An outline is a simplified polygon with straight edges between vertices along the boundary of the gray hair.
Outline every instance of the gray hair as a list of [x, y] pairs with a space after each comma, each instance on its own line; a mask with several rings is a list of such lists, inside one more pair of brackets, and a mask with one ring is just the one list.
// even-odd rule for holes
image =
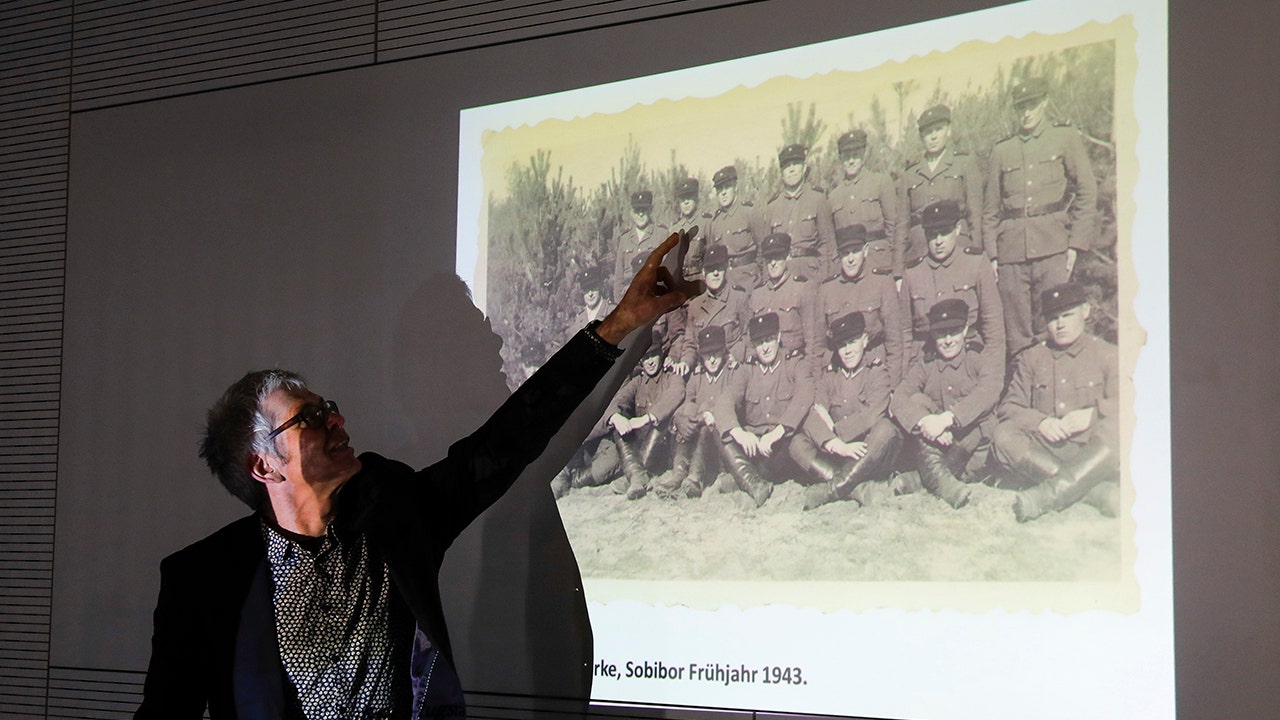
[[276, 390], [284, 390], [291, 395], [301, 395], [308, 390], [307, 381], [297, 373], [277, 368], [250, 372], [228, 388], [208, 412], [205, 433], [200, 442], [199, 455], [227, 490], [256, 511], [266, 507], [266, 495], [261, 483], [248, 470], [247, 458], [256, 452], [280, 457], [275, 442], [266, 438], [277, 422], [262, 409], [262, 401]]

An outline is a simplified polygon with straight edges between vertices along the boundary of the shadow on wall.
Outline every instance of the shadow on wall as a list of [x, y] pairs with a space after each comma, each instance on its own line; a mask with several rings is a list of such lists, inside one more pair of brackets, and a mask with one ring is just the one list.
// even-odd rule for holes
[[[528, 468], [512, 489], [461, 536], [449, 552], [439, 580], [462, 683], [468, 690], [569, 698], [589, 698], [592, 660], [591, 632], [578, 568], [548, 484], [572, 450], [556, 451], [563, 442], [553, 441], [552, 449]], [[395, 340], [394, 387], [411, 426], [409, 445], [398, 449], [394, 457], [437, 459], [445, 455], [450, 444], [478, 427], [509, 395], [501, 368], [501, 340], [471, 301], [465, 283], [455, 275], [442, 273], [431, 276], [410, 298], [403, 311]]]

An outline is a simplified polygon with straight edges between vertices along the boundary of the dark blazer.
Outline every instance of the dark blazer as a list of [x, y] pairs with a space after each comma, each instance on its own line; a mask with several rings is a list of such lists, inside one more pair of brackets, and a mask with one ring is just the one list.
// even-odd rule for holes
[[[336, 521], [365, 534], [372, 550], [385, 560], [399, 599], [431, 642], [452, 665], [453, 659], [437, 579], [446, 549], [475, 518], [505, 492], [528, 464], [537, 458], [560, 427], [613, 363], [580, 332], [514, 393], [479, 430], [452, 445], [446, 457], [421, 471], [371, 453], [361, 454], [362, 468], [338, 493]], [[251, 514], [161, 561], [161, 590], [154, 615], [153, 648], [137, 720], [201, 718], [207, 704], [211, 720], [286, 717], [289, 695], [277, 649], [270, 586], [259, 517]]]

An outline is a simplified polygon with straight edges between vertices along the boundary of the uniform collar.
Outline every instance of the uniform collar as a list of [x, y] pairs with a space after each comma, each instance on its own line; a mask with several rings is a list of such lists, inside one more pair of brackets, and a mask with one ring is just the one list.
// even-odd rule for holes
[[1092, 337], [1087, 332], [1082, 334], [1076, 341], [1069, 346], [1060, 348], [1054, 345], [1048, 340], [1045, 341], [1046, 346], [1052, 351], [1055, 357], [1059, 357], [1064, 354], [1074, 357], [1078, 357]]
[[926, 259], [932, 268], [943, 267], [950, 267], [954, 264], [956, 256], [960, 251], [957, 242], [957, 246], [945, 260], [938, 262], [940, 261], [935, 260], [931, 254], [926, 254]]

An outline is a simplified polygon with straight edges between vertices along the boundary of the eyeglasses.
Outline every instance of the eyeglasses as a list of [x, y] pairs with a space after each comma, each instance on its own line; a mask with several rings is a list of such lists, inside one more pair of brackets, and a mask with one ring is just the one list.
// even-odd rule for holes
[[308, 404], [303, 406], [300, 411], [268, 434], [267, 439], [272, 439], [286, 430], [296, 425], [302, 424], [310, 428], [318, 428], [325, 425], [330, 415], [339, 411], [336, 401], [326, 400], [318, 404]]

